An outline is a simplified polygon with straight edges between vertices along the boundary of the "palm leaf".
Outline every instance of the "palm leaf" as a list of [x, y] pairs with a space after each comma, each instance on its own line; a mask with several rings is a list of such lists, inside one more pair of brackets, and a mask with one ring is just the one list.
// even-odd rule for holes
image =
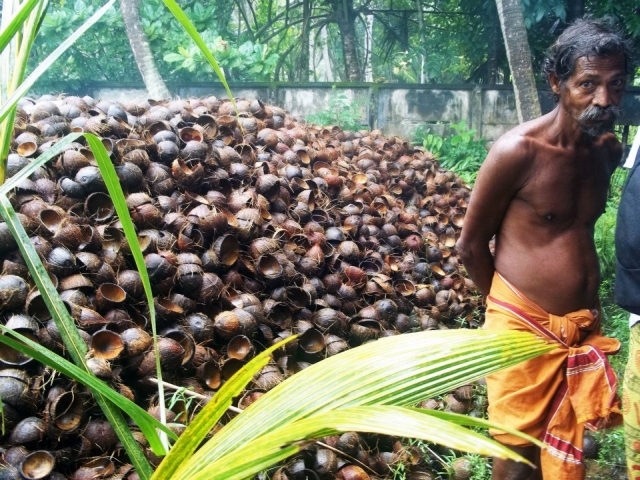
[[[149, 320], [152, 330], [155, 355], [156, 375], [158, 379], [158, 398], [164, 400], [164, 389], [160, 361], [161, 356], [158, 349], [158, 341], [153, 294], [143, 255], [139, 245], [135, 227], [131, 219], [124, 195], [115, 169], [104, 146], [99, 138], [92, 134], [84, 134], [88, 144], [94, 153], [95, 158], [121, 224], [137, 269], [143, 285], [149, 311]], [[160, 400], [159, 405], [161, 422], [166, 424], [166, 411], [164, 401]], [[166, 450], [169, 446], [167, 439], [163, 435], [162, 439]]]
[[[78, 332], [72, 319], [58, 294], [17, 216], [10, 202], [4, 194], [0, 194], [0, 211], [16, 241], [31, 275], [57, 326], [64, 343], [75, 363], [89, 374], [84, 358], [86, 351], [86, 346]], [[114, 404], [107, 401], [101, 392], [94, 392], [96, 400], [100, 406], [122, 442], [141, 477], [147, 479], [151, 474], [151, 469], [138, 444], [117, 408], [121, 401]], [[146, 436], [156, 452], [163, 454], [165, 450], [158, 438], [155, 429], [147, 429]], [[60, 361], [65, 360], [59, 356]]]
[[[17, 1], [9, 0], [2, 3], [2, 24], [5, 28], [1, 34], [0, 63], [0, 104], [4, 104], [7, 97], [11, 95], [24, 78], [27, 66], [27, 62], [38, 27], [48, 7], [48, 0], [36, 1], [30, 0], [22, 5]], [[13, 105], [8, 108], [7, 114], [0, 122], [0, 185], [4, 180], [6, 165], [6, 160], [9, 150], [16, 113], [16, 107]]]
[[[483, 377], [487, 374], [551, 350], [556, 347], [530, 334], [519, 332], [489, 332], [478, 330], [455, 330], [451, 331], [422, 332], [386, 338], [352, 349], [313, 365], [285, 381], [267, 393], [224, 427], [175, 473], [175, 478], [191, 478], [208, 465], [220, 462], [233, 451], [245, 448], [253, 439], [290, 425], [304, 418], [338, 409], [370, 405], [412, 405], [426, 398], [441, 394]], [[183, 435], [189, 435], [188, 427]]]
[[234, 397], [240, 394], [255, 374], [268, 363], [273, 351], [293, 340], [298, 336], [292, 335], [261, 353], [255, 357], [241, 369], [237, 372], [221, 387], [212, 400], [207, 403], [188, 427], [189, 435], [181, 435], [168, 454], [154, 473], [153, 479], [164, 479], [173, 478], [175, 471], [179, 468], [181, 463], [187, 460], [195, 451], [202, 441], [212, 428], [227, 411], [231, 404]]
[[[480, 433], [469, 430], [455, 423], [456, 418], [441, 419], [435, 411], [414, 409], [403, 407], [374, 405], [333, 410], [308, 417], [284, 426], [255, 439], [241, 449], [236, 449], [213, 464], [204, 465], [191, 480], [203, 480], [214, 477], [228, 480], [245, 479], [286, 458], [304, 447], [305, 441], [349, 431], [375, 433], [419, 439], [457, 450], [489, 456], [494, 456], [516, 460], [521, 459], [511, 449], [491, 439]], [[497, 425], [486, 422], [483, 426], [497, 427]], [[534, 437], [527, 437], [529, 441], [539, 443]]]
[[66, 149], [66, 147], [83, 135], [82, 133], [72, 133], [57, 142], [22, 169], [0, 186], [0, 194], [6, 195], [18, 185], [21, 181], [29, 176], [40, 167]]

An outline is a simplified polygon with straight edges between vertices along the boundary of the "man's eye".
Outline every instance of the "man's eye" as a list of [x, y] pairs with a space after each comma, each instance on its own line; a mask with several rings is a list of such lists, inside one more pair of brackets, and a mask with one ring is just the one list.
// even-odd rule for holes
[[593, 86], [593, 82], [589, 81], [585, 81], [581, 83], [581, 86], [584, 88], [591, 88]]

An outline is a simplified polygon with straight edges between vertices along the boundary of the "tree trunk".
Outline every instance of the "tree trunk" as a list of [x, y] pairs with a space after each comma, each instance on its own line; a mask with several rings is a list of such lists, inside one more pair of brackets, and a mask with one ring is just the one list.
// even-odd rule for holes
[[540, 116], [541, 110], [531, 62], [531, 55], [520, 0], [496, 0], [497, 7], [514, 88], [518, 118], [521, 123]]
[[422, 84], [426, 83], [427, 79], [428, 79], [425, 73], [425, 68], [424, 66], [428, 52], [426, 47], [427, 43], [425, 34], [423, 14], [422, 4], [422, 0], [416, 0], [416, 7], [417, 11], [418, 24], [420, 43], [422, 47], [421, 49], [421, 59], [420, 78], [419, 82]]
[[365, 42], [364, 40], [365, 50], [364, 81], [369, 82], [373, 82], [372, 58], [372, 46], [373, 24], [374, 19], [373, 15], [368, 14], [366, 17]]
[[320, 36], [322, 43], [322, 59], [320, 71], [321, 72], [320, 81], [324, 81], [331, 82], [335, 81], [335, 77], [334, 77], [331, 63], [331, 59], [328, 46], [329, 41], [328, 37], [327, 28], [326, 26], [322, 28]]
[[496, 84], [498, 80], [498, 56], [500, 45], [500, 38], [501, 34], [500, 29], [500, 22], [496, 10], [491, 9], [492, 14], [489, 19], [490, 23], [489, 30], [490, 39], [487, 63], [487, 71], [486, 82], [489, 84]]
[[120, 7], [123, 17], [125, 26], [125, 30], [131, 46], [135, 60], [150, 97], [155, 100], [162, 100], [172, 97], [164, 82], [155, 64], [148, 40], [143, 30], [140, 20], [139, 10], [140, 0], [120, 0]]
[[346, 79], [349, 81], [362, 81], [362, 73], [357, 52], [357, 41], [355, 25], [356, 13], [353, 7], [353, 0], [336, 0], [331, 3], [340, 32], [344, 56]]
[[298, 66], [295, 75], [299, 81], [306, 82], [310, 80], [309, 70], [310, 58], [309, 54], [310, 50], [309, 40], [310, 34], [309, 23], [310, 25], [311, 9], [310, 0], [303, 0], [303, 19], [301, 35], [300, 51], [298, 59]]
[[215, 24], [215, 31], [223, 38], [229, 38], [233, 35], [231, 26], [232, 26], [231, 20], [236, 4], [232, 1], [225, 2], [216, 2], [216, 15], [214, 20]]

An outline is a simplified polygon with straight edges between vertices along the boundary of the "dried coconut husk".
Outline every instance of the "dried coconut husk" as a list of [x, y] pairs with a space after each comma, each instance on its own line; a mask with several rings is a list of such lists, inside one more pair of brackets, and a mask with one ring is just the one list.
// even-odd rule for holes
[[[100, 133], [123, 184], [153, 287], [159, 326], [164, 332], [180, 332], [181, 338], [162, 338], [161, 364], [171, 380], [196, 382], [215, 390], [250, 356], [295, 331], [303, 336], [280, 351], [265, 378], [290, 376], [310, 363], [365, 341], [415, 329], [456, 328], [468, 320], [477, 304], [472, 283], [464, 277], [454, 249], [470, 191], [450, 173], [441, 170], [432, 155], [397, 138], [386, 138], [379, 132], [352, 132], [301, 124], [281, 109], [258, 101], [239, 101], [239, 116], [229, 102], [211, 98], [122, 105], [88, 99], [72, 99], [65, 109], [63, 99], [55, 99], [66, 128], [44, 102], [35, 121], [30, 116], [39, 102], [33, 102], [19, 122], [55, 134], [71, 127]], [[149, 325], [139, 276], [90, 151], [75, 143], [47, 169], [41, 169], [14, 192], [21, 219], [88, 342], [108, 330], [120, 337], [124, 348], [110, 361], [93, 357], [91, 366], [134, 398], [147, 397], [146, 378], [153, 375], [154, 357], [150, 350]], [[0, 225], [0, 250], [6, 289], [0, 288], [0, 310], [6, 314], [25, 313], [44, 323], [36, 332], [41, 343], [62, 353], [59, 334], [38, 293], [31, 293], [31, 282], [8, 231]], [[297, 463], [280, 471], [280, 475], [314, 474], [310, 457], [305, 465]], [[370, 466], [387, 460], [377, 451], [365, 455]], [[15, 155], [10, 158], [13, 168], [28, 163], [27, 157]], [[19, 410], [5, 402], [8, 425], [18, 424], [9, 409]], [[104, 295], [108, 282], [126, 294]], [[52, 141], [38, 137], [38, 152], [49, 147]], [[333, 469], [322, 475], [346, 475], [350, 468]], [[75, 461], [68, 474], [82, 467]]]

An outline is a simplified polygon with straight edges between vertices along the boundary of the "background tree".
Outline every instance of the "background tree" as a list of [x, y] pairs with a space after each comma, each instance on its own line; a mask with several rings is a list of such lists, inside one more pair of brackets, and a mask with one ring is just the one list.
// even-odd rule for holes
[[[179, 0], [225, 71], [227, 78], [234, 81], [344, 81], [364, 79], [364, 69], [370, 65], [374, 82], [455, 84], [508, 82], [511, 76], [494, 0], [284, 0], [249, 0], [198, 2]], [[122, 14], [113, 10], [52, 69], [41, 83], [41, 91], [82, 92], [84, 84], [97, 81], [138, 83], [142, 80], [125, 34]], [[607, 14], [617, 16], [636, 43], [636, 51], [640, 45], [640, 16], [636, 0], [521, 0], [536, 81], [540, 83], [545, 80], [538, 72], [543, 52], [574, 17], [582, 12], [599, 16]], [[146, 0], [139, 4], [140, 20], [160, 75], [167, 84], [175, 83], [216, 81], [199, 50], [195, 48], [174, 20], [165, 15], [161, 0]], [[68, 0], [52, 3], [34, 48], [32, 68], [86, 17], [96, 10], [97, 0]]]
[[163, 80], [154, 60], [150, 45], [141, 23], [140, 18], [140, 0], [119, 0], [120, 8], [123, 17], [125, 29], [133, 54], [135, 60], [150, 97], [156, 100], [168, 99], [171, 95]]
[[497, 8], [510, 67], [516, 101], [516, 105], [519, 122], [530, 120], [541, 115], [541, 110], [531, 62], [531, 55], [520, 0], [496, 0]]

